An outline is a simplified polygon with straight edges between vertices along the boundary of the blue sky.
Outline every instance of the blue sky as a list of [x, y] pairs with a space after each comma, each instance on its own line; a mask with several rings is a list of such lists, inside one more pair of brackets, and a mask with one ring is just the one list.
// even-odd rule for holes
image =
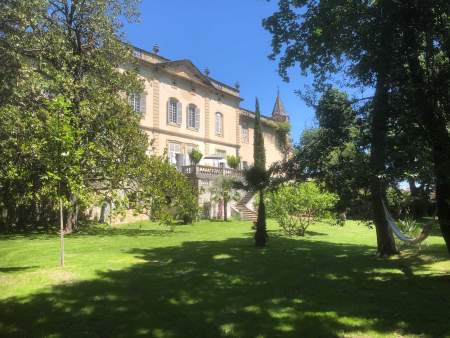
[[285, 106], [290, 115], [294, 140], [298, 142], [300, 133], [306, 126], [312, 127], [315, 113], [293, 92], [304, 87], [305, 79], [299, 75], [299, 70], [292, 70], [290, 83], [283, 82], [277, 72], [277, 62], [268, 59], [271, 49], [271, 36], [262, 26], [262, 19], [272, 14], [277, 9], [277, 1], [255, 0], [230, 0], [226, 1], [212, 0], [143, 0], [141, 7], [141, 23], [126, 24], [124, 30], [126, 39], [135, 46], [148, 50], [157, 42], [160, 46], [160, 54], [172, 60], [189, 59], [202, 70], [208, 67], [213, 78], [231, 85], [237, 81], [241, 84], [242, 108], [254, 109], [255, 96], [258, 96], [263, 114], [267, 115], [271, 114], [278, 86]]

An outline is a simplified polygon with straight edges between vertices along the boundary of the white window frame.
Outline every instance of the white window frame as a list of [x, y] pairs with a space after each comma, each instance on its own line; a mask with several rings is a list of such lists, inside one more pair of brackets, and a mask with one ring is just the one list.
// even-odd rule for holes
[[200, 112], [198, 108], [195, 104], [189, 104], [187, 107], [187, 128], [190, 129], [196, 130], [198, 131], [200, 127]]
[[216, 112], [215, 115], [215, 135], [218, 136], [223, 136], [224, 132], [224, 128], [223, 127], [224, 121], [223, 114], [219, 112]]
[[167, 108], [167, 120], [168, 124], [181, 125], [182, 121], [181, 102], [177, 99], [172, 97], [168, 99]]
[[169, 162], [173, 165], [177, 165], [176, 155], [179, 154], [181, 155], [182, 154], [181, 149], [181, 144], [177, 142], [168, 142], [168, 144], [167, 149], [168, 147]]
[[222, 157], [220, 158], [226, 159], [227, 155], [227, 154], [226, 150], [220, 149], [216, 149], [215, 154], [215, 155], [220, 156]]
[[130, 105], [134, 112], [141, 114], [141, 97], [142, 93], [130, 93], [128, 97], [128, 101]]

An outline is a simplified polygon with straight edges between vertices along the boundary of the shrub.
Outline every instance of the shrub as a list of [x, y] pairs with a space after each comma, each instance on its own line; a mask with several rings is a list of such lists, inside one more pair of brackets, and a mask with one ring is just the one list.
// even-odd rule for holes
[[183, 174], [177, 171], [175, 167], [170, 164], [165, 156], [150, 156], [142, 166], [142, 170], [136, 183], [137, 190], [135, 194], [136, 196], [136, 203], [133, 207], [139, 212], [146, 212], [153, 219], [170, 226], [176, 221], [181, 221], [184, 223], [191, 223], [197, 218], [198, 210], [198, 201], [197, 192], [194, 187]]
[[230, 155], [232, 156], [227, 156], [227, 163], [230, 168], [237, 169], [239, 168], [240, 162], [241, 160], [239, 156], [238, 156]]
[[274, 217], [285, 232], [290, 236], [295, 235], [304, 236], [306, 231], [311, 224], [321, 218], [329, 215], [337, 200], [336, 195], [322, 190], [315, 182], [308, 182], [304, 183], [293, 183], [285, 184], [276, 190], [267, 194], [266, 203], [269, 216]]
[[195, 149], [193, 149], [189, 155], [192, 163], [195, 165], [197, 165], [201, 160], [203, 156], [203, 155], [199, 150]]

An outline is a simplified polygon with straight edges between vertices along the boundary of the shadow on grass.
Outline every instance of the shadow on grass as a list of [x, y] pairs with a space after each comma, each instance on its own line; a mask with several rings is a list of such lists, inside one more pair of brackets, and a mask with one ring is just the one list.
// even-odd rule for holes
[[[135, 228], [119, 228], [100, 226], [94, 226], [82, 228], [78, 231], [70, 234], [65, 234], [65, 236], [73, 238], [87, 236], [107, 237], [116, 236], [134, 237], [149, 236], [172, 236], [174, 232], [167, 228], [161, 227], [161, 229], [140, 229], [139, 227]], [[14, 240], [19, 239], [34, 240], [51, 239], [60, 235], [56, 230], [49, 230], [47, 231], [39, 231], [8, 234], [0, 234], [0, 240]], [[176, 233], [182, 233], [187, 231], [177, 229]]]
[[51, 291], [33, 295], [25, 299], [11, 298], [0, 303], [0, 336], [40, 337], [47, 336], [76, 337], [223, 337], [335, 337], [347, 334], [355, 336], [370, 335], [374, 332], [390, 335], [419, 335], [439, 337], [450, 333], [450, 324], [447, 319], [450, 296], [449, 280], [440, 276], [425, 276], [401, 273], [397, 260], [381, 260], [374, 257], [373, 248], [365, 246], [343, 245], [324, 242], [299, 241], [272, 235], [269, 248], [256, 250], [248, 239], [229, 239], [221, 241], [184, 242], [181, 246], [150, 249], [134, 249], [131, 253], [143, 261], [124, 270], [101, 273], [97, 279], [54, 287]]
[[30, 269], [36, 268], [39, 266], [27, 266], [23, 267], [0, 267], [0, 273], [10, 273], [27, 270]]
[[[92, 227], [90, 228], [86, 228], [76, 233], [70, 234], [71, 237], [92, 236], [102, 237], [119, 236], [137, 237], [144, 236], [171, 236], [175, 233], [168, 228], [156, 229], [146, 229], [132, 228], [128, 229], [124, 228], [116, 228], [112, 227], [108, 228]], [[177, 229], [176, 232], [180, 233], [187, 232], [182, 230]]]

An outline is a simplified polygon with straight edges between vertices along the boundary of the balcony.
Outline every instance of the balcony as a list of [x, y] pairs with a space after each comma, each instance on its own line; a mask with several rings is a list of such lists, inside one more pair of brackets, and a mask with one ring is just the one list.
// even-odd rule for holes
[[196, 166], [194, 165], [181, 166], [181, 172], [187, 176], [192, 177], [203, 179], [210, 179], [214, 178], [218, 176], [223, 176], [237, 178], [242, 178], [242, 172], [243, 171], [229, 168], [211, 166], [199, 165]]

